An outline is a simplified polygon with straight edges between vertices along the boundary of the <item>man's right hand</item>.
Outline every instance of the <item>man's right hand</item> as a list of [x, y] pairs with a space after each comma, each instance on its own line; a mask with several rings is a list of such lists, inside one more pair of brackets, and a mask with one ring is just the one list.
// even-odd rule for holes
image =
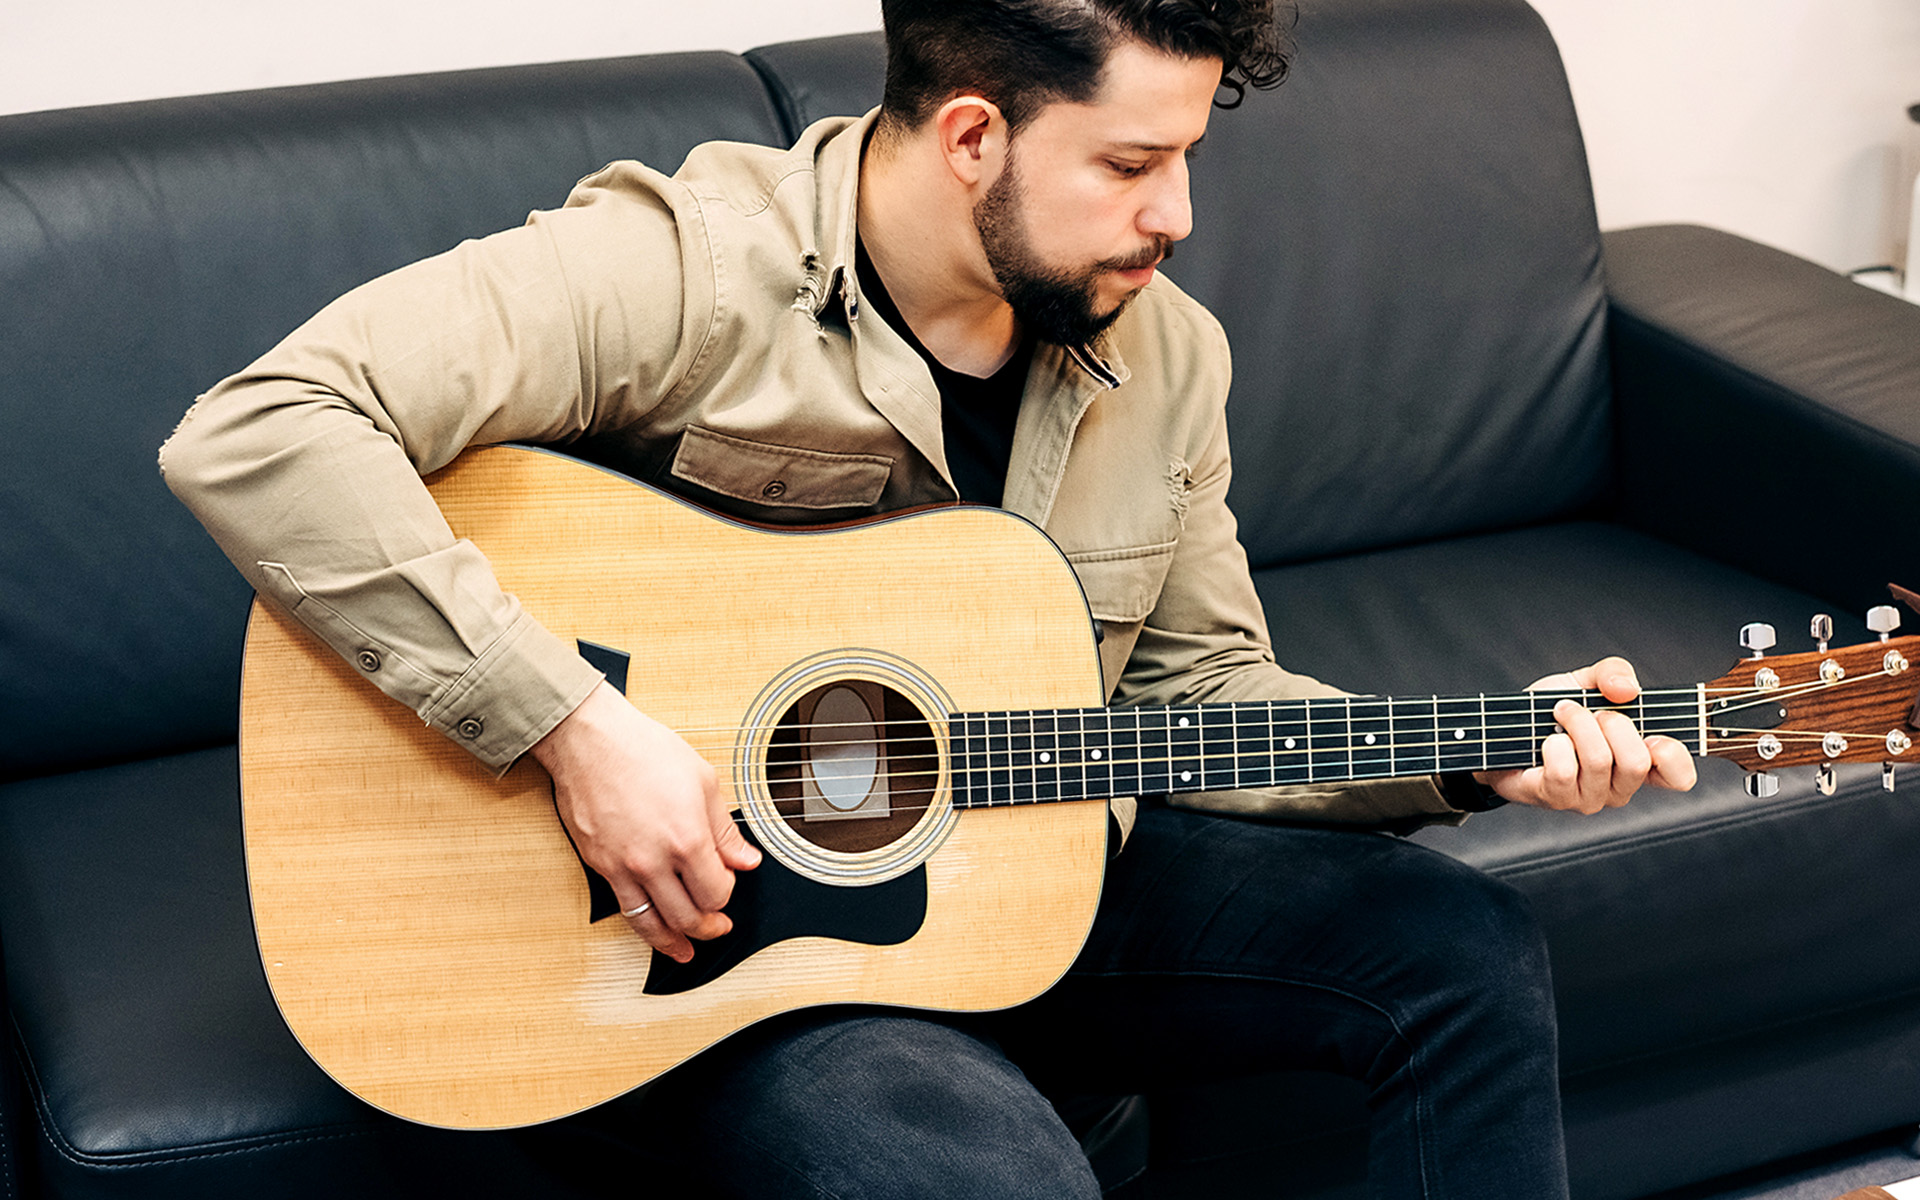
[[742, 837], [720, 796], [713, 768], [675, 732], [639, 711], [605, 681], [586, 700], [530, 750], [553, 778], [557, 809], [585, 863], [610, 882], [623, 912], [651, 905], [628, 923], [654, 948], [682, 963], [693, 957], [692, 939], [708, 940], [729, 932], [733, 922], [721, 911], [731, 895], [734, 871], [756, 867], [762, 855]]

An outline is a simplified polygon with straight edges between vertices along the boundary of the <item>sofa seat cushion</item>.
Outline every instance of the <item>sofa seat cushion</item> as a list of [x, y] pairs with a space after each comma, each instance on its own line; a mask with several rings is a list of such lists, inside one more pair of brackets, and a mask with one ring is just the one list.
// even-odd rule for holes
[[26, 1068], [39, 1134], [39, 1168], [47, 1196], [173, 1195], [396, 1196], [427, 1194], [442, 1185], [480, 1195], [564, 1194], [518, 1139], [427, 1129], [389, 1119], [347, 1094], [312, 1064], [281, 1021], [254, 951], [242, 852], [236, 751], [226, 747], [0, 786], [0, 922], [19, 1053]]
[[364, 1122], [371, 1114], [315, 1068], [281, 1022], [254, 950], [240, 835], [236, 753], [229, 747], [13, 783], [0, 794], [0, 927], [5, 927], [8, 985], [49, 1133], [82, 1158], [105, 1158], [221, 1146], [273, 1135], [319, 1136]]

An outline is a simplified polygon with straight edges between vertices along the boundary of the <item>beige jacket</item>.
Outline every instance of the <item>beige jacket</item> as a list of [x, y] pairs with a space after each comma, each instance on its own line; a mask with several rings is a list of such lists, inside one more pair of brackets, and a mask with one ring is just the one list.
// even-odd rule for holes
[[[600, 675], [502, 592], [482, 555], [453, 537], [419, 480], [472, 445], [517, 440], [557, 444], [740, 517], [809, 524], [955, 499], [944, 456], [938, 396], [923, 360], [862, 303], [853, 267], [857, 181], [870, 117], [819, 122], [789, 151], [718, 142], [697, 148], [672, 178], [634, 162], [615, 163], [580, 183], [563, 208], [375, 280], [333, 303], [254, 364], [201, 396], [161, 454], [165, 477], [258, 590], [282, 602], [348, 660], [378, 664], [369, 681], [502, 771], [582, 701]], [[1278, 668], [1225, 496], [1231, 471], [1223, 409], [1231, 370], [1225, 337], [1212, 316], [1165, 279], [1156, 279], [1094, 348], [1036, 350], [1016, 431], [1003, 505], [1046, 529], [1072, 562], [1105, 634], [1100, 650], [1112, 703], [1163, 703], [1334, 694], [1334, 689]], [[1203, 806], [1320, 821], [1363, 822], [1452, 813], [1428, 780], [1189, 797]]]

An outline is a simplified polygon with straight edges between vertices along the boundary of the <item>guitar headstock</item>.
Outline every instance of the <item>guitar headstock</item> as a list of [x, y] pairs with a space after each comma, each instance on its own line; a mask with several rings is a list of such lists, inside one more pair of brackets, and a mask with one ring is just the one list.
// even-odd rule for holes
[[1869, 612], [1868, 625], [1881, 639], [1830, 650], [1831, 619], [1816, 616], [1811, 627], [1819, 648], [1804, 653], [1764, 655], [1774, 642], [1771, 626], [1751, 625], [1742, 630], [1741, 643], [1756, 652], [1724, 675], [1705, 684], [1705, 753], [1732, 760], [1750, 772], [1747, 791], [1758, 796], [1773, 795], [1778, 783], [1767, 773], [1778, 767], [1814, 766], [1820, 791], [1831, 795], [1835, 787], [1832, 765], [1843, 762], [1882, 762], [1884, 785], [1891, 791], [1894, 765], [1909, 760], [1920, 762], [1920, 668], [1920, 636], [1890, 637], [1900, 620], [1896, 610], [1885, 605]]

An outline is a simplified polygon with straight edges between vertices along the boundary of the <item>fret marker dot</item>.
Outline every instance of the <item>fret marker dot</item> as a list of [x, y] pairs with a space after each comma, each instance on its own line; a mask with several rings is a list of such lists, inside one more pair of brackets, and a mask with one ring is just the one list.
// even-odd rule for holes
[[1181, 778], [1182, 782], [1190, 782], [1192, 778], [1192, 772], [1181, 772]]
[[1286, 749], [1291, 750], [1295, 748], [1296, 743], [1294, 738], [1289, 737], [1285, 739], [1284, 746]]
[[1189, 726], [1189, 719], [1185, 717], [1181, 717], [1178, 723], [1180, 728], [1185, 728]]
[[1039, 756], [1039, 760], [1042, 764], [1051, 762], [1051, 755], [1047, 752], [1041, 752]]
[[1103, 752], [1098, 749], [1091, 750], [1091, 757], [1095, 760], [1101, 759]]
[[1466, 731], [1462, 728], [1457, 728], [1454, 733], [1454, 738], [1457, 740], [1463, 740], [1466, 736]]
[[1365, 736], [1365, 744], [1370, 745], [1374, 745], [1376, 741], [1376, 735], [1370, 733]]

